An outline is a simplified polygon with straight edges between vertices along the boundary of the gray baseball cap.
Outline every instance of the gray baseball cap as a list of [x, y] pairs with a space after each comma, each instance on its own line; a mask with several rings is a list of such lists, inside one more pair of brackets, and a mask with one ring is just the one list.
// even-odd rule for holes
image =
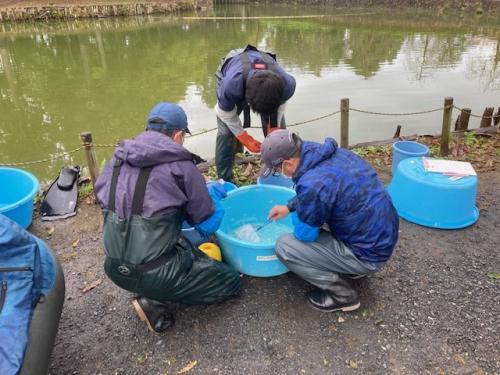
[[261, 146], [261, 157], [265, 165], [261, 173], [261, 176], [266, 177], [275, 172], [277, 168], [279, 168], [284, 160], [291, 158], [301, 148], [302, 140], [296, 134], [286, 130], [275, 130], [264, 139]]

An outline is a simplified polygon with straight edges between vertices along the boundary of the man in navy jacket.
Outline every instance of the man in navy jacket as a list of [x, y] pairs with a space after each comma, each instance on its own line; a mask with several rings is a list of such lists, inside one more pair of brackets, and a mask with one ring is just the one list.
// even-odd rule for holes
[[[223, 58], [216, 73], [218, 82], [217, 89], [217, 103], [215, 107], [218, 126], [216, 145], [216, 164], [218, 177], [230, 182], [233, 177], [234, 154], [236, 149], [235, 138], [250, 151], [256, 153], [260, 152], [261, 143], [248, 134], [245, 128], [250, 127], [250, 109], [260, 115], [264, 137], [271, 131], [280, 127], [285, 128], [284, 112], [286, 102], [293, 96], [296, 84], [294, 77], [287, 73], [277, 62], [274, 54], [257, 50], [255, 47], [249, 45], [243, 49], [232, 50]], [[241, 112], [245, 113], [243, 125], [239, 117]]]
[[390, 258], [397, 241], [399, 221], [397, 214], [382, 182], [369, 164], [347, 149], [339, 148], [333, 138], [327, 138], [323, 144], [303, 141], [296, 135], [286, 130], [278, 130], [267, 136], [262, 145], [262, 158], [267, 168], [263, 175], [278, 172], [293, 178], [297, 195], [284, 206], [276, 206], [271, 209], [269, 218], [277, 220], [291, 213], [295, 232], [280, 237], [276, 245], [276, 251], [279, 258], [293, 272], [318, 288], [308, 293], [308, 300], [314, 308], [327, 312], [339, 310], [348, 311], [357, 309], [360, 305], [358, 295], [347, 279], [369, 274], [379, 270]]

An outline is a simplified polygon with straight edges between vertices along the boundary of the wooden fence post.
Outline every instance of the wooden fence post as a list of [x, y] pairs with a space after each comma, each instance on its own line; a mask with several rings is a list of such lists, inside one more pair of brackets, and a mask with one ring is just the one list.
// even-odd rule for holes
[[452, 119], [453, 101], [453, 97], [446, 97], [444, 101], [443, 116], [442, 129], [441, 136], [440, 155], [445, 156], [449, 154], [449, 143], [450, 131]]
[[397, 128], [393, 137], [394, 138], [399, 138], [400, 136], [401, 131], [402, 127], [401, 125], [397, 125]]
[[[496, 113], [493, 118], [493, 122], [495, 126], [499, 124], [500, 122], [500, 107], [498, 107], [498, 109]], [[500, 43], [496, 43], [499, 44], [500, 44]]]
[[493, 117], [494, 107], [486, 107], [481, 120], [480, 124], [480, 128], [482, 128], [491, 126], [492, 118]]
[[80, 134], [81, 141], [84, 147], [85, 152], [88, 166], [93, 187], [94, 187], [97, 178], [99, 174], [99, 170], [97, 166], [97, 161], [96, 157], [95, 150], [92, 143], [92, 134], [89, 132], [84, 132]]
[[457, 118], [455, 125], [455, 131], [464, 131], [468, 129], [469, 119], [470, 119], [471, 109], [467, 108], [462, 108], [461, 112]]
[[341, 147], [346, 148], [348, 147], [349, 143], [349, 99], [347, 98], [342, 98], [340, 107], [341, 113]]

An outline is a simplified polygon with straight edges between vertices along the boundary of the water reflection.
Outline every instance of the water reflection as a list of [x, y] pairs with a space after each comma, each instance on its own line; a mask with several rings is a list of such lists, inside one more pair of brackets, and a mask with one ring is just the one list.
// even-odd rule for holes
[[[0, 37], [0, 162], [9, 162], [38, 159], [77, 147], [79, 132], [91, 130], [97, 143], [109, 143], [136, 134], [143, 125], [146, 113], [158, 100], [180, 102], [187, 110], [191, 129], [212, 128], [215, 124], [212, 108], [215, 103], [215, 80], [213, 74], [221, 57], [230, 49], [250, 43], [276, 50], [281, 63], [297, 77], [297, 91], [287, 111], [288, 122], [302, 121], [336, 110], [340, 97], [350, 97], [352, 106], [392, 112], [411, 111], [440, 107], [444, 95], [455, 96], [457, 104], [470, 107], [476, 112], [497, 104], [500, 82], [498, 29], [496, 24], [475, 29], [470, 26], [447, 28], [448, 23], [426, 23], [417, 16], [412, 23], [403, 14], [401, 18], [371, 15], [346, 18], [235, 20], [189, 20], [172, 17], [154, 17], [28, 24], [2, 24], [4, 32]], [[388, 137], [400, 121], [352, 115], [351, 143]], [[338, 119], [332, 118], [298, 129], [306, 138], [319, 139], [327, 135], [338, 136]], [[432, 132], [439, 130], [439, 113], [427, 119], [405, 119], [404, 129]], [[188, 141], [190, 147], [206, 156], [213, 154], [214, 133]], [[55, 162], [30, 168], [43, 178], [54, 176], [63, 162]], [[271, 10], [257, 9], [264, 14], [278, 14], [300, 12], [298, 8]], [[238, 7], [230, 13], [253, 14], [258, 10]], [[82, 163], [82, 155], [69, 157], [64, 163]], [[99, 152], [103, 160], [110, 152]]]

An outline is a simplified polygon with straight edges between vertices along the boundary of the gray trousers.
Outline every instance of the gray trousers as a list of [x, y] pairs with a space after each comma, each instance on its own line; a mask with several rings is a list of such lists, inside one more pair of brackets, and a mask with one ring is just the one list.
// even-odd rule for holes
[[342, 278], [342, 274], [357, 275], [364, 275], [375, 272], [382, 267], [385, 263], [377, 263], [363, 262], [356, 258], [351, 249], [342, 242], [333, 237], [331, 233], [326, 231], [321, 231], [317, 240], [313, 242], [304, 242], [296, 239], [293, 234], [286, 234], [280, 237], [276, 244], [276, 253], [279, 259], [294, 273], [311, 284], [321, 289], [329, 291], [339, 303], [349, 303], [358, 299], [357, 292], [348, 281]]

